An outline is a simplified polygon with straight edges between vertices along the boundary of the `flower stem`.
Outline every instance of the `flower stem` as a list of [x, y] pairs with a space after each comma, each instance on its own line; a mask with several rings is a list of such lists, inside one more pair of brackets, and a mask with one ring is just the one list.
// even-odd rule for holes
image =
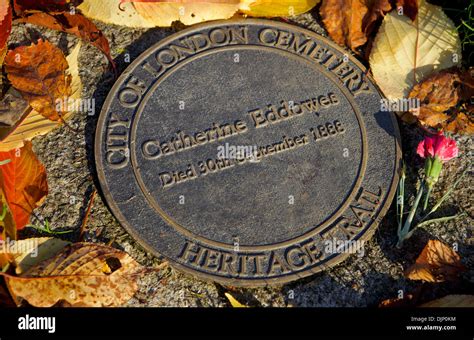
[[414, 203], [406, 220], [402, 230], [401, 231], [398, 236], [399, 238], [397, 245], [397, 248], [401, 248], [403, 242], [407, 237], [410, 231], [410, 228], [414, 218], [417, 209], [424, 191], [424, 181], [420, 186]]
[[405, 177], [406, 179], [405, 170], [405, 163], [403, 163], [402, 168], [401, 176], [399, 182], [399, 184], [397, 190], [397, 199], [396, 203], [397, 205], [398, 223], [398, 227], [397, 234], [400, 234], [402, 227], [404, 211], [404, 207]]
[[420, 223], [424, 221], [441, 206], [441, 205], [450, 195], [454, 189], [455, 189], [469, 169], [469, 166], [467, 169], [463, 171], [463, 172], [455, 182], [448, 190], [443, 196], [427, 214], [420, 219]]
[[425, 196], [423, 207], [423, 211], [426, 211], [428, 205], [429, 199], [433, 186], [429, 185], [428, 184], [427, 192]]
[[450, 220], [455, 219], [463, 216], [467, 214], [464, 212], [456, 215], [455, 215], [438, 218], [431, 219], [417, 224], [416, 228], [420, 227], [424, 227], [432, 223], [442, 222], [446, 222]]

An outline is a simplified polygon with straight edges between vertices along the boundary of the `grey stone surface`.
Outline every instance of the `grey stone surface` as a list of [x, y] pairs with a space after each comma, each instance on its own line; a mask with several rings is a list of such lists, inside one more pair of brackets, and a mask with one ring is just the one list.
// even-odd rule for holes
[[[147, 275], [141, 279], [140, 290], [127, 306], [229, 306], [223, 290], [231, 290], [234, 296], [244, 303], [254, 306], [284, 307], [289, 305], [306, 307], [329, 306], [375, 306], [383, 299], [396, 297], [399, 290], [409, 293], [418, 289], [420, 283], [407, 280], [403, 277], [403, 269], [413, 263], [428, 239], [439, 239], [450, 244], [457, 242], [463, 262], [469, 269], [459, 282], [423, 285], [422, 301], [455, 293], [471, 293], [474, 281], [472, 239], [473, 214], [472, 201], [473, 176], [467, 176], [440, 212], [440, 216], [463, 210], [467, 212], [467, 216], [447, 223], [434, 224], [423, 230], [418, 230], [401, 251], [396, 249], [396, 228], [395, 217], [392, 209], [381, 223], [373, 238], [366, 245], [364, 258], [352, 256], [341, 265], [290, 284], [272, 288], [238, 289], [200, 281], [169, 268], [159, 273]], [[71, 229], [76, 232], [62, 237], [75, 241], [92, 191], [98, 183], [94, 179], [93, 138], [97, 118], [77, 113], [70, 124], [81, 131], [78, 135], [63, 126], [44, 137], [34, 139], [34, 148], [48, 172], [49, 194], [45, 204], [35, 212], [40, 217], [48, 219], [55, 230]], [[132, 239], [118, 223], [104, 204], [100, 195], [96, 197], [89, 220], [86, 241], [109, 243], [128, 252], [140, 263], [147, 266], [157, 266], [162, 262], [148, 253]], [[125, 70], [127, 53], [134, 59], [148, 47], [172, 33], [172, 29], [137, 30], [97, 23], [111, 42], [113, 55], [118, 63], [119, 70]], [[99, 109], [113, 83], [105, 58], [92, 46], [83, 46], [80, 59], [81, 74], [84, 85], [83, 98], [95, 98]], [[456, 137], [460, 150], [460, 156], [446, 165], [432, 199], [438, 199], [460, 173], [472, 162], [473, 143], [470, 137]], [[417, 173], [413, 170], [421, 167], [423, 163], [415, 154], [414, 149], [421, 138], [421, 131], [413, 126], [401, 126], [404, 156], [410, 170], [408, 191], [412, 194]], [[16, 43], [27, 40], [28, 34], [35, 36], [37, 32], [68, 51], [75, 45], [77, 39], [52, 31], [42, 30], [27, 24], [26, 29], [15, 26], [11, 42]], [[311, 13], [294, 19], [294, 23], [325, 34]], [[23, 236], [39, 236], [37, 232], [28, 227]], [[71, 203], [71, 196], [76, 197], [75, 203]]]

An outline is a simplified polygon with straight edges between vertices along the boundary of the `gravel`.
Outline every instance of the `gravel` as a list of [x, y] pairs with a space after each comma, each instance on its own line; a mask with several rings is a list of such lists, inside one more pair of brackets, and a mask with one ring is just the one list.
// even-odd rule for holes
[[[445, 223], [432, 225], [425, 229], [417, 231], [401, 250], [396, 249], [396, 219], [392, 208], [382, 222], [373, 238], [366, 244], [364, 257], [352, 256], [340, 265], [304, 279], [282, 286], [276, 286], [254, 289], [240, 289], [202, 281], [180, 273], [170, 267], [142, 276], [139, 291], [126, 306], [221, 307], [230, 305], [223, 293], [230, 291], [240, 302], [253, 306], [350, 307], [377, 306], [381, 300], [396, 297], [401, 289], [404, 293], [420, 292], [420, 302], [454, 293], [460, 294], [474, 291], [473, 211], [472, 202], [473, 176], [466, 176], [438, 215], [442, 216], [462, 211], [468, 213], [464, 217]], [[59, 237], [76, 242], [92, 192], [98, 188], [93, 155], [94, 132], [98, 115], [106, 96], [114, 81], [105, 57], [92, 46], [83, 43], [80, 58], [80, 73], [84, 87], [82, 97], [95, 99], [97, 115], [76, 114], [68, 124], [79, 133], [63, 126], [46, 135], [34, 139], [34, 150], [47, 169], [49, 188], [49, 194], [44, 204], [36, 210], [32, 223], [38, 223], [46, 219], [55, 231], [72, 230], [73, 232]], [[438, 239], [449, 244], [457, 243], [459, 253], [468, 269], [458, 282], [435, 284], [421, 283], [404, 279], [403, 270], [413, 263], [428, 239]], [[128, 235], [115, 219], [105, 204], [99, 190], [92, 207], [85, 235], [85, 241], [110, 244], [127, 252], [144, 266], [157, 267], [161, 262], [145, 251]], [[119, 73], [126, 69], [128, 57], [132, 60], [153, 44], [180, 29], [133, 29], [96, 23], [109, 40]], [[460, 147], [460, 156], [447, 164], [432, 198], [437, 199], [470, 163], [473, 151], [473, 140], [468, 137], [456, 137]], [[27, 25], [14, 27], [11, 39], [12, 45], [42, 36], [62, 48], [66, 54], [75, 46], [77, 38], [65, 34]], [[404, 157], [409, 169], [422, 168], [422, 161], [414, 154], [415, 147], [422, 137], [422, 131], [415, 127], [401, 125]], [[293, 23], [313, 30], [320, 34], [326, 34], [310, 13], [292, 19]], [[413, 194], [417, 171], [409, 170], [408, 190]], [[22, 237], [35, 237], [40, 233], [30, 227], [22, 232]]]

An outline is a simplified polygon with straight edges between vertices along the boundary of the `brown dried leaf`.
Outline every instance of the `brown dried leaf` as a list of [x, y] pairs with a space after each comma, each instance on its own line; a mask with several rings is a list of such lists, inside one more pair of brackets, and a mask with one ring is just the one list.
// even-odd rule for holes
[[474, 134], [474, 120], [472, 116], [474, 111], [474, 107], [472, 107], [466, 111], [471, 112], [471, 117], [467, 114], [462, 112], [457, 114], [455, 119], [451, 122], [445, 126], [445, 130], [449, 132], [455, 133], [459, 133]]
[[371, 35], [375, 29], [377, 25], [378, 20], [384, 17], [385, 13], [389, 12], [393, 8], [389, 0], [366, 0], [366, 4], [368, 8], [368, 11], [364, 18], [362, 23], [363, 31], [368, 38]]
[[[61, 126], [61, 122], [52, 121], [44, 117], [36, 111], [31, 109], [31, 107], [27, 107], [25, 116], [13, 126], [8, 126], [2, 127], [0, 124], [0, 152], [8, 151], [17, 148], [21, 148], [25, 142], [30, 140], [39, 135], [43, 135], [56, 128]], [[78, 58], [81, 47], [80, 41], [73, 50], [67, 57], [67, 61], [69, 66], [67, 73], [72, 76], [71, 85], [71, 92], [70, 100], [76, 100], [81, 98], [82, 86], [79, 70]], [[67, 122], [74, 115], [72, 110], [65, 113], [62, 118]], [[6, 110], [12, 110], [11, 106]], [[20, 103], [16, 103], [17, 108]], [[18, 94], [22, 101], [21, 95]], [[3, 109], [0, 106], [0, 111]], [[13, 89], [12, 86], [9, 91]]]
[[20, 22], [29, 23], [72, 34], [93, 45], [103, 52], [113, 67], [115, 67], [115, 64], [110, 54], [110, 47], [107, 39], [103, 34], [91, 21], [81, 14], [71, 14], [67, 12], [61, 13], [51, 13], [37, 12], [18, 20]]
[[354, 50], [366, 43], [367, 39], [362, 29], [362, 21], [368, 10], [363, 0], [352, 0], [348, 1], [344, 0], [323, 0], [320, 11], [324, 24], [331, 38], [337, 43], [342, 46], [346, 46]]
[[390, 11], [392, 7], [389, 0], [323, 0], [320, 11], [325, 26], [331, 38], [337, 43], [342, 46], [346, 46], [350, 48], [354, 51], [359, 47], [365, 44], [368, 38], [375, 28], [377, 20], [383, 17], [386, 12]]
[[21, 94], [12, 87], [11, 86], [0, 101], [0, 141], [3, 141], [15, 128], [21, 124], [21, 123], [31, 111], [27, 101], [23, 98]]
[[66, 305], [95, 307], [108, 306], [121, 306], [135, 294], [137, 287], [136, 276], [143, 271], [142, 267], [126, 253], [108, 246], [88, 243], [76, 243], [68, 246], [55, 256], [33, 267], [19, 277], [12, 276], [4, 274], [9, 291], [17, 304], [23, 299], [27, 300], [31, 305], [38, 307], [50, 307], [62, 301]]
[[[421, 105], [419, 110], [411, 112], [421, 124], [427, 126], [435, 128], [441, 128], [454, 133], [472, 133], [473, 126], [472, 118], [455, 108], [471, 98], [474, 94], [474, 81], [471, 72], [463, 72], [457, 68], [442, 71], [432, 75], [414, 86], [409, 95], [410, 98], [416, 98], [420, 100]], [[465, 111], [469, 112], [469, 109]]]
[[437, 240], [429, 240], [427, 244], [413, 265], [405, 271], [405, 276], [412, 280], [422, 280], [428, 282], [441, 282], [455, 279], [465, 268], [461, 263], [459, 255], [447, 245]]
[[397, 0], [396, 3], [397, 11], [401, 8], [403, 9], [403, 14], [410, 18], [413, 22], [415, 20], [418, 13], [418, 0]]
[[83, 0], [23, 0], [13, 0], [14, 5], [15, 15], [22, 16], [26, 13], [33, 11], [61, 12], [70, 10], [73, 7], [77, 7]]
[[410, 98], [418, 98], [422, 104], [419, 114], [421, 116], [426, 116], [423, 112], [425, 109], [428, 113], [438, 112], [442, 112], [456, 105], [460, 99], [458, 86], [456, 86], [461, 80], [458, 71], [450, 69], [452, 70], [446, 70], [433, 74], [421, 82], [415, 85], [409, 94]]
[[64, 112], [59, 111], [57, 107], [57, 100], [62, 100], [71, 96], [71, 76], [65, 73], [68, 68], [68, 63], [61, 50], [50, 43], [40, 39], [37, 44], [18, 47], [8, 53], [5, 61], [8, 78], [12, 84], [29, 102], [31, 107], [50, 120], [59, 121], [63, 121]]
[[[461, 81], [460, 88], [460, 93], [461, 99], [467, 101], [471, 100], [474, 95], [474, 67], [471, 67], [470, 69], [465, 72], [460, 72], [460, 77]], [[471, 103], [472, 105], [472, 100]]]

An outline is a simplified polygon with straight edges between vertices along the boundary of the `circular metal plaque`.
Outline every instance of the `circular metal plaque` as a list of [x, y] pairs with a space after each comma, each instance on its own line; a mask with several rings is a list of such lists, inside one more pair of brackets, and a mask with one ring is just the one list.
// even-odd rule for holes
[[95, 148], [97, 168], [104, 195], [115, 216], [134, 238], [150, 252], [164, 257], [177, 268], [202, 278], [238, 286], [255, 286], [286, 282], [310, 275], [339, 262], [352, 253], [362, 254], [364, 245], [390, 204], [396, 184], [400, 156], [398, 128], [393, 113], [381, 111], [383, 99], [361, 64], [331, 42], [309, 31], [283, 23], [263, 20], [241, 20], [206, 23], [180, 32], [156, 44], [140, 56], [120, 77], [108, 96], [98, 123]]

